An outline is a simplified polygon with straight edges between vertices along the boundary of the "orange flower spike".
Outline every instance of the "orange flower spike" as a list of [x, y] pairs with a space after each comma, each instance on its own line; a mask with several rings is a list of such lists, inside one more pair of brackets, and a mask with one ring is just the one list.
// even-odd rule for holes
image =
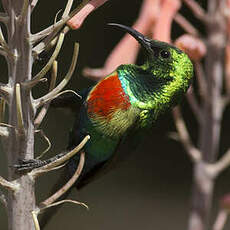
[[136, 57], [138, 52], [139, 46], [137, 42], [134, 38], [127, 34], [126, 34], [119, 43], [115, 47], [107, 58], [103, 68], [95, 68], [97, 69], [85, 68], [82, 73], [86, 76], [90, 76], [94, 77], [91, 79], [95, 80], [99, 80], [110, 73], [120, 65], [123, 64], [128, 64], [134, 62], [135, 62]]
[[84, 6], [81, 10], [68, 21], [67, 24], [70, 28], [74, 30], [79, 29], [86, 18], [90, 13], [102, 5], [109, 0], [92, 0]]
[[149, 31], [150, 33], [151, 26], [154, 25], [155, 22], [158, 18], [160, 11], [160, 4], [161, 0], [144, 0], [140, 12], [139, 16], [133, 26], [135, 29], [144, 34], [147, 34]]
[[[113, 50], [108, 57], [103, 68], [92, 69], [90, 68], [86, 68], [83, 70], [83, 74], [88, 77], [94, 80], [99, 80], [113, 71], [118, 66], [122, 64], [126, 64], [135, 63], [139, 48], [138, 42], [133, 38], [130, 35], [126, 34]], [[139, 16], [133, 27], [134, 28], [143, 34], [147, 34], [151, 28], [153, 23], [154, 23], [159, 12], [159, 4], [160, 0], [144, 0]]]
[[206, 48], [205, 44], [200, 39], [188, 34], [184, 34], [177, 39], [176, 38], [175, 45], [186, 53], [187, 53], [190, 58], [194, 61], [198, 61], [203, 58], [206, 54], [207, 51]]
[[179, 0], [161, 0], [161, 5], [160, 14], [156, 23], [154, 27], [153, 28], [153, 38], [157, 40], [159, 40], [170, 43], [171, 41], [171, 27], [173, 19], [175, 15], [179, 9], [181, 5], [181, 1]]

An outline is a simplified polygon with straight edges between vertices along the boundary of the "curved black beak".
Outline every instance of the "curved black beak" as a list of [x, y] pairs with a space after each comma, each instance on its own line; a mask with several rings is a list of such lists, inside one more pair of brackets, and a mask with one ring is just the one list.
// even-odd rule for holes
[[147, 53], [151, 55], [153, 51], [152, 52], [151, 45], [151, 40], [145, 37], [144, 35], [132, 28], [124, 25], [113, 23], [108, 23], [108, 25], [114, 26], [118, 27], [122, 29], [126, 32], [127, 32], [135, 38], [141, 45], [145, 50]]

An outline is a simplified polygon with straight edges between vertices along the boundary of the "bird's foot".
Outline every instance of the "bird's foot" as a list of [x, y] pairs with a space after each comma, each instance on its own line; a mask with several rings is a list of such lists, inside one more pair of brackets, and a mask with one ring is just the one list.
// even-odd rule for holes
[[14, 167], [18, 172], [25, 171], [30, 171], [36, 168], [38, 168], [44, 165], [45, 164], [44, 161], [36, 159], [31, 159], [29, 160], [19, 160], [18, 164], [13, 165], [13, 169]]

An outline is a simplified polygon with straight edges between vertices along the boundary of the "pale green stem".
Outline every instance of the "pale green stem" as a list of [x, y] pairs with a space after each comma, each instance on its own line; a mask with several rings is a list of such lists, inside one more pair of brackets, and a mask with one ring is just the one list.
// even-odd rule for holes
[[53, 63], [57, 57], [59, 53], [63, 43], [64, 39], [64, 33], [61, 33], [59, 36], [59, 38], [55, 49], [51, 57], [43, 69], [32, 79], [31, 80], [24, 83], [23, 82], [23, 86], [29, 89], [30, 89], [36, 85], [44, 76], [49, 70], [51, 67]]
[[50, 92], [44, 96], [35, 100], [34, 101], [34, 106], [37, 108], [56, 97], [59, 92], [64, 88], [71, 78], [75, 68], [77, 61], [78, 54], [79, 48], [79, 44], [77, 43], [75, 43], [73, 55], [71, 65], [66, 75], [62, 81]]

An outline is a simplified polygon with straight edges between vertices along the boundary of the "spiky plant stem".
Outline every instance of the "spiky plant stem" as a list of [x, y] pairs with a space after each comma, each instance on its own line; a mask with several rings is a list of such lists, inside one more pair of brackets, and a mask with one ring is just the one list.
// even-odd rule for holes
[[[16, 163], [19, 158], [24, 159], [32, 159], [34, 155], [34, 133], [33, 120], [34, 112], [31, 105], [32, 99], [31, 92], [20, 88], [21, 100], [21, 105], [23, 113], [21, 118], [18, 117], [17, 103], [19, 103], [16, 98], [16, 85], [31, 79], [32, 63], [32, 48], [29, 41], [30, 35], [30, 6], [25, 5], [26, 1], [22, 0], [13, 1], [9, 0], [5, 0], [3, 3], [5, 9], [9, 15], [9, 21], [7, 25], [8, 40], [8, 44], [10, 51], [13, 55], [7, 58], [9, 82], [10, 87], [13, 89], [13, 93], [9, 99], [9, 116], [8, 124], [15, 128], [10, 129], [10, 134], [9, 136], [6, 150], [8, 159], [8, 165], [11, 166]], [[20, 186], [17, 192], [9, 191], [8, 198], [8, 225], [10, 230], [31, 230], [35, 229], [31, 214], [31, 212], [35, 206], [34, 181], [27, 175], [19, 175], [15, 173], [13, 168], [9, 167], [8, 175], [10, 180], [16, 179]]]
[[217, 0], [209, 0], [208, 5], [208, 21], [206, 22], [207, 34], [207, 53], [205, 61], [205, 71], [208, 94], [202, 102], [202, 107], [204, 118], [201, 124], [199, 136], [199, 146], [203, 159], [194, 166], [194, 180], [192, 198], [192, 208], [189, 220], [189, 230], [204, 230], [209, 229], [210, 219], [210, 212], [211, 208], [213, 191], [215, 179], [206, 172], [205, 168], [205, 164], [215, 162], [219, 151], [220, 130], [223, 110], [222, 104], [222, 98], [223, 68], [224, 49], [226, 42], [225, 19]]

